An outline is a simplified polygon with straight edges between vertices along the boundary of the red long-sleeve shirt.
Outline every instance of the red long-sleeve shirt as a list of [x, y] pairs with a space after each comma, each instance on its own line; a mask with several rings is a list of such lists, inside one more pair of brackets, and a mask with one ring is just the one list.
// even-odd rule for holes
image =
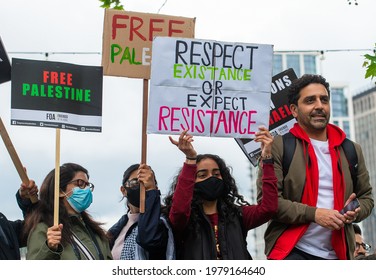
[[[263, 197], [261, 202], [258, 205], [242, 206], [243, 222], [244, 229], [249, 230], [259, 226], [271, 219], [273, 215], [277, 212], [278, 202], [277, 183], [277, 179], [274, 172], [274, 168], [273, 164], [263, 164], [263, 179], [262, 177], [263, 185]], [[172, 205], [169, 216], [171, 224], [175, 230], [180, 231], [184, 229], [188, 224], [191, 211], [191, 204], [195, 182], [195, 178], [197, 169], [197, 165], [184, 163], [183, 168], [179, 177], [173, 197]]]

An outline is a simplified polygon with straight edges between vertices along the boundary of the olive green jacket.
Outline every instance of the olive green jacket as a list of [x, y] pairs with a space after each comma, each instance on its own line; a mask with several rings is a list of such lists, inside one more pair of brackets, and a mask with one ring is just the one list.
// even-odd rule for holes
[[[29, 235], [27, 245], [27, 250], [26, 259], [35, 260], [75, 260], [79, 259], [74, 251], [74, 247], [70, 244], [63, 246], [57, 251], [50, 250], [47, 245], [47, 241], [46, 237], [48, 226], [43, 223], [39, 223]], [[71, 217], [72, 228], [74, 233], [90, 251], [94, 255], [95, 259], [99, 260], [99, 254], [89, 233], [83, 223], [75, 216]], [[94, 234], [101, 252], [105, 260], [111, 260], [112, 256], [108, 240], [102, 240], [98, 235]], [[85, 260], [85, 257], [79, 249], [80, 259]]]
[[[297, 139], [295, 152], [284, 181], [282, 165], [283, 155], [283, 140], [281, 135], [275, 136], [272, 150], [275, 172], [278, 179], [278, 210], [277, 214], [268, 224], [265, 234], [265, 254], [269, 255], [277, 239], [289, 225], [293, 224], [310, 223], [315, 221], [315, 214], [316, 208], [300, 203], [305, 185], [305, 168], [306, 164], [303, 154], [303, 143]], [[348, 163], [342, 147], [340, 149], [340, 154], [342, 169], [344, 175], [346, 188], [344, 194], [344, 202], [354, 192], [359, 200], [361, 210], [355, 222], [360, 222], [369, 216], [374, 206], [374, 202], [370, 182], [369, 175], [360, 145], [356, 143], [354, 143], [358, 158], [358, 178], [357, 187], [353, 185]], [[353, 259], [353, 254], [355, 247], [355, 240], [353, 228], [351, 224], [345, 224], [345, 230], [348, 259]], [[261, 181], [262, 169], [259, 169], [257, 184], [257, 200], [259, 201], [262, 196], [262, 186]]]

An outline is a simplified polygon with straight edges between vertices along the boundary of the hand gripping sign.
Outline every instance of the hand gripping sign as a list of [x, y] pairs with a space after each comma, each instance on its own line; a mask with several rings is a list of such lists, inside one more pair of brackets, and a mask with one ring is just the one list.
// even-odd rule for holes
[[[269, 121], [269, 130], [272, 135], [283, 135], [289, 131], [296, 121], [289, 108], [288, 101], [288, 90], [293, 80], [298, 79], [293, 69], [290, 68], [272, 77], [271, 92], [270, 114]], [[235, 140], [252, 164], [256, 167], [261, 155], [261, 147], [260, 143], [257, 143], [251, 139], [237, 138]]]

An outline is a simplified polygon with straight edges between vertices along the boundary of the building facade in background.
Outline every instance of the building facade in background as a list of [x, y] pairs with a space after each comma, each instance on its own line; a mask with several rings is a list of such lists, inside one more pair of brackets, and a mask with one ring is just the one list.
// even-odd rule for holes
[[318, 63], [320, 58], [321, 52], [297, 52], [293, 51], [291, 52], [274, 52], [273, 63], [273, 76], [289, 68], [293, 68], [297, 77], [299, 77], [304, 74], [314, 74], [318, 73]]
[[[376, 147], [375, 143], [376, 135], [376, 87], [373, 87], [353, 96], [354, 123], [355, 129], [355, 141], [361, 145], [370, 177], [370, 181], [373, 188], [373, 196], [376, 201]], [[361, 223], [362, 230], [362, 234], [366, 243], [371, 244], [371, 251], [373, 252], [376, 247], [376, 213], [374, 209], [369, 217]]]

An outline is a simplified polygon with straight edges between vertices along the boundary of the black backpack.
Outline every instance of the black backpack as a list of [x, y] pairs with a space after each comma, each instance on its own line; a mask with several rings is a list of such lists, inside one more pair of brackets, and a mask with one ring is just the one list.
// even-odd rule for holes
[[[349, 168], [351, 175], [354, 188], [357, 184], [358, 163], [358, 159], [354, 144], [352, 141], [346, 138], [341, 145], [344, 151], [346, 157], [349, 164]], [[283, 140], [283, 177], [285, 177], [289, 169], [290, 163], [291, 163], [296, 146], [296, 138], [290, 131], [282, 136]]]

